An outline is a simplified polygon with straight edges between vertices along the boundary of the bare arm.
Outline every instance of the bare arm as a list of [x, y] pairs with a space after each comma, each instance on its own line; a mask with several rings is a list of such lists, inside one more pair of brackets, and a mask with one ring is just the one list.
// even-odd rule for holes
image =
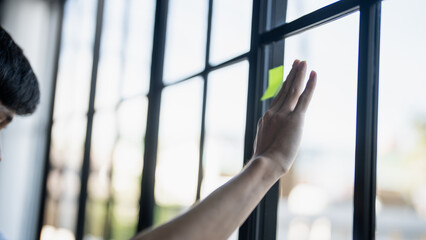
[[254, 155], [243, 171], [184, 214], [157, 228], [143, 232], [133, 238], [137, 240], [178, 239], [193, 240], [204, 239], [208, 240], [227, 239], [235, 229], [243, 223], [273, 184], [289, 170], [296, 156], [300, 143], [303, 125], [304, 115], [311, 99], [316, 83], [316, 72], [311, 73], [306, 87], [302, 93], [304, 80], [306, 72], [306, 63], [296, 60], [281, 90], [272, 103], [271, 107], [259, 121], [256, 139], [254, 146]]

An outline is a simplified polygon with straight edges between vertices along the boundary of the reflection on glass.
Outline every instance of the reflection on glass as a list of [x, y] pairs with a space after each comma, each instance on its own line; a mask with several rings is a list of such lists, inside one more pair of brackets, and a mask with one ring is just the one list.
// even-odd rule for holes
[[288, 0], [286, 22], [290, 22], [302, 16], [326, 6], [333, 3], [337, 2], [339, 0]]
[[426, 23], [426, 17], [422, 9], [426, 9], [426, 2], [421, 0], [411, 0], [407, 1], [384, 1], [382, 11], [380, 77], [378, 147], [377, 188], [376, 210], [377, 222], [377, 239], [426, 239], [426, 107], [425, 103], [426, 75], [425, 61], [426, 49], [426, 29], [419, 27], [419, 23]]
[[54, 116], [55, 119], [62, 117], [67, 117], [74, 113], [84, 114], [87, 110], [88, 105], [92, 62], [92, 56], [96, 11], [96, 5], [97, 1], [93, 0], [71, 0], [66, 2], [62, 36], [61, 54], [59, 62], [59, 68], [57, 80]]
[[232, 58], [249, 51], [250, 45], [251, 23], [252, 5], [252, 1], [248, 0], [215, 0], [213, 8], [212, 31], [211, 38], [210, 63], [214, 64], [218, 64]]
[[160, 118], [157, 169], [156, 167], [155, 193], [156, 207], [154, 220], [155, 224], [160, 224], [168, 220], [194, 203], [196, 195], [198, 174], [200, 140], [201, 118], [203, 87], [203, 82], [199, 77], [176, 85], [168, 87], [163, 91]]
[[303, 140], [298, 156], [291, 171], [281, 179], [281, 190], [278, 209], [278, 239], [350, 239], [352, 235], [353, 197], [355, 145], [357, 76], [359, 14], [356, 13], [333, 22], [286, 39], [285, 47], [284, 71], [286, 76], [290, 70], [294, 59], [308, 60], [308, 73], [312, 68], [318, 72], [318, 84], [306, 117]]
[[206, 35], [208, 2], [207, 0], [173, 0], [175, 1], [170, 1], [169, 6], [165, 54], [164, 77], [164, 83], [170, 83], [195, 73], [199, 72], [203, 69], [205, 60]]
[[218, 187], [223, 184], [235, 175], [241, 170], [244, 160], [244, 140], [247, 98], [248, 76], [248, 62], [245, 61], [213, 72], [209, 75], [208, 84], [206, 118], [204, 163], [204, 177], [201, 195], [205, 197]]

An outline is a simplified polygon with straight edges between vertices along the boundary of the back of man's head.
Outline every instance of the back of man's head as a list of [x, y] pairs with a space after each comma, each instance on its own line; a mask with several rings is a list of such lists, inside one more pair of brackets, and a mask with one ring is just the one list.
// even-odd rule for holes
[[30, 114], [34, 112], [40, 100], [40, 93], [37, 79], [27, 59], [24, 55], [22, 49], [17, 45], [6, 31], [0, 26], [0, 102], [9, 109], [20, 115]]

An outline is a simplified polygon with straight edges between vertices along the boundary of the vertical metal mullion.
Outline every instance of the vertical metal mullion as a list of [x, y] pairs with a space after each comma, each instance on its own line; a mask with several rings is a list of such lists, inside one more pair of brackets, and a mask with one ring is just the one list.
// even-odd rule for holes
[[[277, 215], [279, 192], [279, 181], [273, 185], [273, 186], [266, 194], [265, 196], [259, 204], [257, 208], [256, 229], [255, 234], [249, 239], [257, 239], [261, 240], [265, 239], [272, 240], [276, 238]], [[267, 79], [268, 73], [268, 69], [274, 68], [283, 64], [284, 52], [284, 40], [280, 41], [272, 44], [272, 46], [265, 47], [264, 52], [262, 55], [264, 58], [263, 69], [260, 73], [264, 75], [262, 79]], [[273, 100], [269, 100], [262, 103], [260, 108], [261, 112], [260, 116], [268, 109], [270, 104]], [[266, 81], [262, 82], [263, 87], [258, 87], [263, 91], [266, 87]], [[256, 99], [260, 102], [259, 98]]]
[[62, 43], [62, 36], [63, 22], [65, 6], [65, 0], [60, 0], [62, 1], [58, 1], [60, 5], [59, 10], [59, 19], [58, 26], [56, 34], [57, 34], [56, 38], [57, 40], [55, 46], [54, 65], [52, 75], [52, 80], [53, 80], [51, 92], [50, 104], [49, 113], [48, 128], [46, 136], [46, 144], [44, 165], [42, 175], [41, 192], [39, 209], [38, 216], [38, 224], [37, 235], [35, 236], [35, 240], [40, 238], [43, 225], [45, 209], [45, 205], [47, 192], [47, 180], [49, 172], [51, 168], [50, 161], [50, 155], [52, 135], [53, 118], [56, 89], [59, 67], [59, 62], [61, 51], [60, 51]]
[[[253, 144], [256, 134], [257, 124], [257, 120], [262, 114], [262, 106], [258, 102], [261, 96], [263, 88], [263, 77], [261, 77], [260, 70], [264, 68], [260, 66], [262, 62], [263, 57], [259, 56], [261, 51], [260, 40], [260, 32], [263, 31], [266, 25], [268, 7], [265, 7], [270, 1], [253, 0], [252, 7], [252, 15], [251, 38], [250, 50], [248, 58], [249, 62], [249, 76], [247, 100], [246, 123], [244, 147], [244, 160], [246, 164], [249, 161], [253, 153]], [[259, 221], [259, 207], [256, 208], [242, 225], [239, 230], [239, 240], [246, 240], [257, 239], [258, 225]]]
[[78, 212], [77, 223], [76, 240], [82, 240], [84, 236], [85, 215], [87, 195], [87, 184], [90, 171], [91, 135], [92, 137], [93, 120], [95, 111], [94, 107], [95, 103], [96, 87], [98, 70], [100, 50], [101, 39], [103, 23], [104, 5], [104, 0], [98, 0], [96, 23], [95, 36], [93, 50], [93, 59], [91, 79], [90, 94], [87, 118], [86, 139], [85, 137], [84, 154], [82, 167], [81, 174], [81, 185], [79, 199], [79, 205]]
[[381, 0], [362, 0], [360, 6], [360, 21], [358, 85], [357, 108], [356, 149], [355, 176], [354, 199], [354, 214], [353, 239], [375, 239], [375, 209], [376, 187], [377, 141], [378, 90], [379, 79], [379, 61]]
[[153, 218], [155, 202], [154, 195], [155, 174], [156, 166], [157, 150], [158, 140], [159, 120], [161, 101], [161, 95], [163, 87], [163, 72], [165, 48], [167, 22], [168, 4], [168, 0], [157, 0], [156, 7], [154, 33], [152, 56], [151, 71], [150, 88], [148, 96], [149, 103], [146, 129], [144, 161], [141, 188], [141, 192], [138, 225], [137, 230], [140, 231], [153, 225]]
[[199, 162], [198, 175], [197, 184], [196, 201], [200, 200], [201, 194], [201, 187], [204, 175], [203, 157], [204, 153], [205, 133], [205, 125], [206, 107], [207, 97], [208, 79], [208, 75], [211, 69], [209, 61], [210, 56], [211, 36], [212, 21], [213, 5], [213, 0], [209, 0], [208, 9], [208, 15], [207, 34], [206, 45], [205, 52], [206, 50], [205, 59], [205, 69], [202, 75], [204, 83], [203, 92], [202, 114], [201, 125], [200, 139], [199, 154]]
[[[249, 59], [250, 63], [249, 76], [249, 91], [247, 103], [247, 115], [245, 145], [245, 160], [249, 161], [253, 153], [253, 143], [256, 135], [257, 121], [262, 115], [269, 105], [269, 102], [260, 102], [261, 95], [267, 84], [267, 70], [283, 64], [284, 55], [284, 40], [275, 43], [271, 46], [264, 47], [261, 51], [260, 40], [260, 33], [286, 20], [285, 19], [287, 2], [286, 0], [272, 0], [268, 1], [253, 1], [253, 14], [251, 48]], [[240, 240], [245, 240], [276, 239], [277, 210], [279, 189], [279, 183], [276, 183], [268, 192], [240, 229]]]
[[[266, 239], [271, 240], [276, 239], [277, 216], [279, 193], [279, 182], [277, 182], [268, 192], [263, 199], [260, 204], [261, 208], [259, 222], [259, 228], [258, 239]], [[268, 69], [274, 68], [283, 65], [284, 55], [284, 40], [282, 40], [277, 42], [273, 43], [272, 47], [268, 48], [269, 52], [267, 56], [264, 56], [270, 58], [269, 62], [264, 65], [266, 68], [264, 73], [267, 77]], [[264, 113], [269, 107], [272, 101], [271, 99], [263, 104], [262, 113]]]
[[197, 184], [196, 197], [196, 201], [200, 200], [201, 196], [201, 189], [202, 183], [204, 176], [203, 155], [204, 155], [205, 133], [205, 124], [206, 108], [207, 96], [208, 78], [207, 73], [202, 75], [203, 79], [203, 97], [202, 108], [201, 129], [200, 135], [199, 156], [199, 162], [198, 173]]

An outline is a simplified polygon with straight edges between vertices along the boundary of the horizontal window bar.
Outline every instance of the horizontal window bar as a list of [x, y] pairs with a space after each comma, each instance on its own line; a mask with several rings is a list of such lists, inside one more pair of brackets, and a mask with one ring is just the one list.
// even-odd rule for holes
[[184, 78], [178, 81], [165, 85], [163, 86], [165, 87], [181, 83], [195, 77], [206, 75], [213, 71], [226, 67], [230, 65], [235, 64], [248, 59], [249, 52], [247, 52], [222, 63], [212, 66], [207, 66], [203, 71]]
[[359, 9], [359, 0], [342, 0], [328, 6], [322, 8], [304, 16], [297, 19], [289, 23], [282, 25], [260, 35], [260, 41], [262, 45], [265, 45], [277, 41], [281, 40], [287, 37], [318, 26], [342, 17], [351, 13]]

